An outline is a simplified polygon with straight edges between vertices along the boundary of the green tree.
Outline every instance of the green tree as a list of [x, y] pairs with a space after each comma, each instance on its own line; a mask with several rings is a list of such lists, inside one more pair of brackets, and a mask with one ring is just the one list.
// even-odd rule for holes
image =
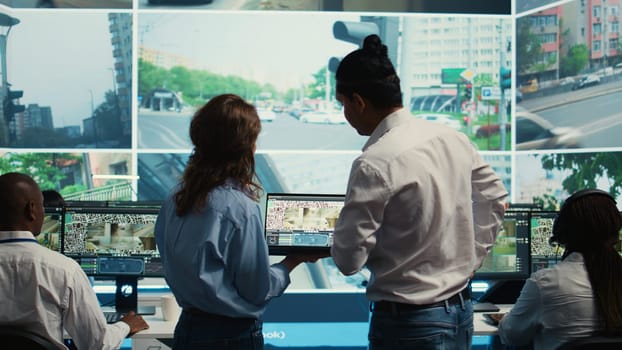
[[[562, 186], [565, 191], [570, 194], [585, 188], [596, 188], [598, 183], [605, 178], [609, 185], [608, 191], [616, 198], [619, 196], [622, 190], [622, 152], [596, 152], [594, 153], [566, 153], [548, 154], [542, 155], [541, 162], [543, 170], [555, 170], [566, 171], [570, 170], [571, 172], [562, 182]], [[551, 200], [544, 197], [539, 198], [537, 196], [533, 201], [544, 203], [550, 205]]]
[[538, 36], [530, 31], [531, 23], [530, 17], [528, 16], [517, 19], [517, 37], [516, 41], [517, 45], [517, 52], [516, 56], [518, 73], [522, 74], [531, 72], [534, 65], [540, 61], [543, 50], [541, 41]]
[[17, 147], [42, 148], [50, 148], [69, 147], [74, 146], [76, 140], [71, 140], [65, 135], [57, 131], [46, 128], [38, 127], [31, 127], [24, 130], [19, 141], [15, 143]]
[[128, 137], [122, 135], [122, 127], [120, 117], [120, 111], [118, 103], [118, 96], [114, 91], [110, 90], [105, 93], [105, 100], [93, 112], [94, 129], [93, 142], [100, 147], [102, 142], [108, 146], [113, 146], [123, 144], [129, 144], [129, 140], [123, 140]]
[[0, 160], [0, 173], [19, 172], [29, 174], [39, 185], [43, 189], [54, 189], [59, 188], [60, 181], [67, 177], [56, 163], [58, 160], [81, 159], [80, 157], [69, 154], [61, 153], [6, 153]]
[[85, 186], [80, 184], [75, 184], [64, 187], [60, 192], [63, 196], [67, 196], [71, 194], [76, 193], [87, 191], [89, 189]]
[[[307, 86], [306, 91], [306, 97], [320, 99], [324, 99], [326, 95], [327, 83], [327, 78], [326, 80], [327, 72], [327, 68], [325, 65], [312, 75], [313, 81]], [[329, 92], [330, 96], [334, 96], [334, 83], [331, 83]], [[329, 74], [333, 77], [334, 77], [334, 74]]]
[[139, 93], [144, 98], [155, 88], [165, 88], [181, 94], [184, 103], [197, 107], [203, 104], [212, 97], [225, 93], [237, 94], [250, 101], [255, 101], [262, 94], [269, 93], [276, 99], [280, 99], [284, 94], [280, 92], [271, 84], [262, 84], [233, 75], [224, 76], [204, 70], [187, 69], [187, 67], [177, 66], [167, 70], [139, 59]]
[[578, 44], [571, 47], [570, 48], [565, 56], [562, 57], [560, 64], [560, 76], [572, 76], [576, 75], [582, 71], [589, 62], [589, 51], [587, 45], [583, 44]]
[[162, 87], [168, 76], [167, 70], [163, 68], [156, 66], [152, 63], [146, 62], [139, 58], [138, 67], [138, 74], [139, 78], [138, 89], [138, 95], [144, 96], [154, 89], [160, 87]]

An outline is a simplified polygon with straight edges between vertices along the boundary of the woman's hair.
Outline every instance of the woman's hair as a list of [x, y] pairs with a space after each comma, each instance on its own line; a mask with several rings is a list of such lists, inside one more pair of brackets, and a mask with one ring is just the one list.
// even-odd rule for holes
[[566, 246], [566, 254], [573, 251], [582, 253], [594, 295], [597, 309], [604, 322], [604, 333], [617, 333], [622, 331], [622, 259], [615, 246], [619, 244], [620, 230], [622, 226], [622, 217], [613, 199], [609, 196], [597, 195], [588, 195], [573, 201], [563, 208], [565, 212]]
[[44, 206], [56, 207], [60, 207], [65, 206], [65, 202], [63, 197], [58, 191], [50, 189], [46, 190], [43, 190], [42, 192], [44, 200]]
[[336, 91], [350, 99], [354, 92], [367, 99], [376, 107], [381, 108], [402, 107], [402, 95], [400, 85], [400, 80], [391, 61], [388, 56], [388, 51], [387, 46], [382, 43], [380, 38], [374, 34], [365, 38], [362, 48], [348, 54], [340, 63], [336, 73]]
[[245, 194], [254, 200], [258, 200], [261, 189], [260, 185], [255, 182], [255, 168], [254, 153], [256, 141], [261, 129], [260, 121], [255, 107], [236, 95], [230, 94], [223, 94], [213, 98], [195, 113], [190, 124], [190, 138], [194, 146], [193, 154], [191, 154], [178, 190], [174, 197], [176, 204], [177, 215], [181, 216], [193, 211], [198, 211], [202, 209], [211, 190], [223, 184], [229, 179], [237, 181], [242, 188]]

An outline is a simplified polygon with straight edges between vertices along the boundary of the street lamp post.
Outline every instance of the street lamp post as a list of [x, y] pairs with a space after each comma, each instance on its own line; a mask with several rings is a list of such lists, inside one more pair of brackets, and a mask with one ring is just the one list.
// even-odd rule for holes
[[[0, 97], [3, 103], [8, 96], [9, 91], [8, 87], [6, 50], [7, 40], [11, 27], [21, 22], [19, 20], [4, 13], [0, 13], [0, 66], [2, 77], [2, 87], [0, 91]], [[3, 128], [3, 141], [8, 143], [9, 137], [9, 123], [4, 116], [5, 112], [4, 108], [4, 104], [1, 104], [3, 118], [2, 122]]]

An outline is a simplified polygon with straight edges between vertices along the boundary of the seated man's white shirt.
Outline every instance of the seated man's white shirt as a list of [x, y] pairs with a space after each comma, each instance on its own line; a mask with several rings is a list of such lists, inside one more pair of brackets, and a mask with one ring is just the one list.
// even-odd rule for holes
[[94, 291], [85, 273], [75, 261], [58, 253], [39, 245], [31, 233], [26, 231], [2, 231], [0, 235], [0, 306], [0, 325], [9, 325], [29, 330], [51, 340], [61, 348], [66, 348], [63, 344], [63, 328], [70, 335], [79, 350], [118, 349], [129, 332], [129, 325], [123, 322], [107, 324]]

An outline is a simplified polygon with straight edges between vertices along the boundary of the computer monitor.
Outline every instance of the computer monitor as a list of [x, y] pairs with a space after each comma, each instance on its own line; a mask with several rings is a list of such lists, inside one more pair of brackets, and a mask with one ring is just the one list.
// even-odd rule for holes
[[41, 232], [36, 237], [39, 244], [57, 252], [61, 252], [62, 241], [61, 243], [62, 236], [61, 234], [64, 223], [64, 208], [61, 206], [54, 206], [52, 207], [44, 207], [44, 217]]
[[549, 241], [552, 235], [552, 229], [554, 221], [558, 214], [556, 211], [532, 211], [530, 219], [530, 236], [531, 242], [530, 246], [531, 256], [531, 272], [537, 271], [543, 268], [551, 267], [561, 260], [563, 252], [563, 247], [551, 245]]
[[333, 234], [335, 225], [341, 210], [344, 204], [345, 196], [332, 194], [302, 194], [268, 193], [266, 199], [265, 236], [270, 254], [277, 255], [286, 255], [292, 253], [310, 253], [324, 251], [329, 251], [333, 241]]
[[163, 277], [164, 273], [159, 253], [156, 246], [154, 236], [154, 228], [159, 208], [134, 206], [130, 207], [105, 207], [67, 206], [65, 209], [62, 253], [78, 262], [87, 275], [103, 279], [116, 279], [117, 289], [115, 299], [117, 311], [124, 311], [135, 310], [140, 313], [151, 313], [151, 309], [143, 310], [137, 308], [137, 282], [140, 277]]
[[506, 210], [502, 227], [493, 246], [491, 251], [485, 259], [482, 265], [476, 272], [473, 278], [475, 280], [508, 280], [523, 279], [529, 277], [529, 225], [530, 211], [526, 210]]

